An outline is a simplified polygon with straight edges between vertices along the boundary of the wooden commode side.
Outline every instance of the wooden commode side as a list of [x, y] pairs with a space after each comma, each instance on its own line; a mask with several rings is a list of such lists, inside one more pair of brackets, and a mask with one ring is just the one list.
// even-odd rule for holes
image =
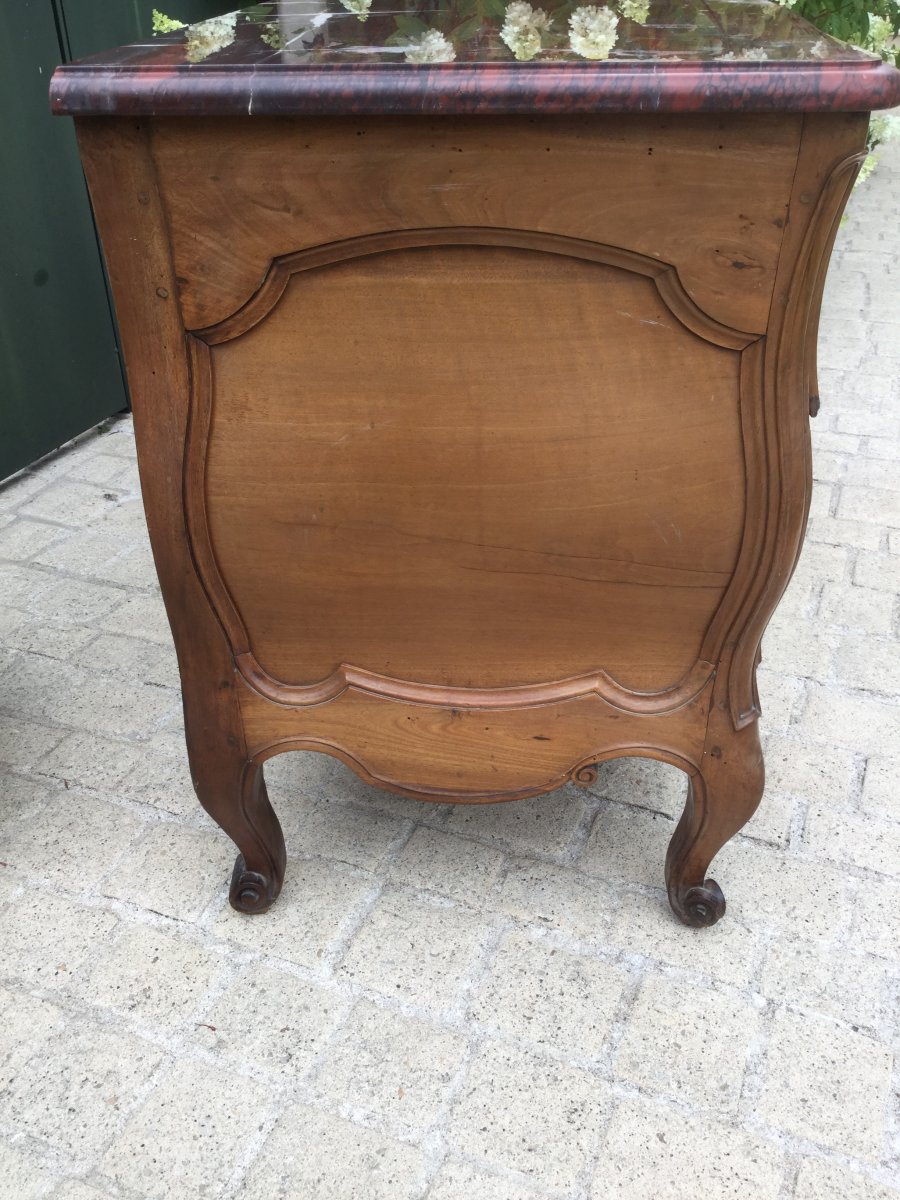
[[[679, 65], [632, 64], [628, 97], [616, 62], [557, 64], [546, 104], [530, 95], [536, 64], [413, 66], [334, 66], [330, 74], [299, 54], [263, 61], [248, 33], [226, 70], [181, 60], [178, 37], [133, 58], [65, 68], [58, 76], [57, 109], [74, 113], [123, 333], [150, 536], [180, 660], [189, 755], [199, 800], [240, 847], [230, 898], [237, 909], [261, 913], [277, 897], [285, 869], [284, 842], [263, 785], [263, 761], [284, 749], [313, 749], [337, 756], [371, 783], [426, 800], [483, 802], [531, 796], [595, 777], [597, 763], [622, 755], [647, 755], [679, 766], [690, 778], [687, 805], [668, 852], [666, 875], [672, 909], [687, 924], [710, 925], [725, 911], [722, 892], [706, 873], [716, 851], [751, 817], [764, 791], [755, 678], [761, 637], [799, 556], [810, 495], [809, 407], [815, 386], [815, 335], [825, 271], [840, 214], [865, 150], [866, 112], [843, 111], [833, 71], [845, 71], [847, 97], [870, 87], [878, 104], [897, 83], [846, 50], [833, 61], [701, 64], [716, 87], [702, 94]], [[243, 61], [264, 100], [237, 113]], [[110, 82], [105, 110], [92, 98], [104, 71]]]

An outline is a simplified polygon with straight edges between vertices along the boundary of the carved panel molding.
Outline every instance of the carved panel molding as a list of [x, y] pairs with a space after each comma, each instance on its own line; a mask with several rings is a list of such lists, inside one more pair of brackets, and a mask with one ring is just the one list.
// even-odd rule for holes
[[[343, 662], [318, 682], [298, 684], [279, 679], [262, 665], [252, 646], [247, 624], [221, 570], [210, 533], [206, 489], [207, 459], [214, 416], [214, 349], [235, 341], [259, 326], [278, 308], [292, 279], [299, 274], [371, 257], [429, 247], [495, 247], [597, 264], [647, 280], [678, 325], [708, 345], [733, 353], [739, 360], [739, 397], [758, 397], [762, 388], [762, 338], [727, 327], [707, 316], [688, 295], [672, 265], [620, 248], [556, 235], [508, 229], [455, 227], [398, 231], [345, 240], [274, 259], [257, 292], [231, 316], [212, 327], [190, 331], [188, 338], [192, 380], [192, 401], [186, 448], [184, 497], [188, 528], [197, 569], [211, 603], [225, 631], [241, 673], [254, 692], [281, 705], [313, 705], [337, 698], [350, 687], [368, 694], [427, 705], [450, 705], [463, 709], [505, 709], [560, 701], [593, 694], [620, 711], [648, 714], [671, 713], [698, 696], [713, 675], [724, 638], [740, 607], [747, 563], [758, 558], [761, 530], [744, 529], [737, 564], [707, 627], [695, 662], [672, 684], [652, 691], [628, 686], [601, 667], [562, 678], [504, 687], [452, 686], [402, 678]], [[760, 405], [738, 401], [746, 495], [745, 511], [758, 510], [757, 495], [764, 488], [765, 454], [761, 428], [745, 415]]]

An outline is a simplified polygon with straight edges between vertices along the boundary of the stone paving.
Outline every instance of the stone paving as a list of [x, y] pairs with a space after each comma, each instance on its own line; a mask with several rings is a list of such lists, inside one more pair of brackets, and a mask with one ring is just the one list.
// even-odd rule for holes
[[2, 971], [0, 1035], [0, 1196], [5, 1200], [475, 1200], [790, 1200], [900, 1199], [900, 1021], [900, 613], [900, 141], [851, 204], [830, 279], [822, 331], [822, 413], [814, 425], [816, 483], [808, 547], [766, 641], [761, 683], [769, 785], [760, 813], [714, 866], [728, 899], [728, 915], [715, 929], [691, 932], [671, 920], [661, 888], [663, 855], [685, 787], [677, 770], [634, 760], [605, 766], [590, 792], [567, 788], [543, 800], [480, 808], [429, 807], [374, 791], [327, 758], [288, 754], [266, 767], [291, 854], [285, 893], [267, 917], [241, 918], [226, 903], [234, 849], [195, 803], [185, 768], [175, 662], [143, 529], [130, 424], [122, 420], [68, 448], [0, 491], [2, 581], [0, 694]]

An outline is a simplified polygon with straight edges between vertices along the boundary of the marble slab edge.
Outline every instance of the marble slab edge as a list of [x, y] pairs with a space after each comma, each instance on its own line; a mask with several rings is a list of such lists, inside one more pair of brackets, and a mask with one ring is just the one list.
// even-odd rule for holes
[[120, 68], [76, 63], [58, 68], [51, 81], [51, 111], [62, 116], [230, 116], [530, 114], [676, 112], [775, 112], [868, 111], [900, 105], [900, 71], [881, 61], [854, 63], [621, 63], [549, 65], [504, 64], [384, 65], [213, 66]]

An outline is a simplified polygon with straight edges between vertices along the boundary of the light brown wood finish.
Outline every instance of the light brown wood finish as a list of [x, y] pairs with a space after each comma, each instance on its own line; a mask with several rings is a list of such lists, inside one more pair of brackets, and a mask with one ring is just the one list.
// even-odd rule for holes
[[172, 249], [187, 328], [208, 327], [226, 319], [255, 292], [272, 259], [352, 237], [392, 231], [474, 225], [552, 233], [628, 249], [675, 265], [686, 292], [710, 317], [741, 330], [764, 333], [804, 118], [795, 112], [764, 115], [483, 118], [396, 118], [223, 121], [178, 118], [153, 122], [152, 143], [172, 232]]
[[281, 828], [267, 798], [261, 770], [254, 762], [246, 738], [236, 690], [238, 683], [231, 650], [198, 579], [185, 525], [184, 495], [184, 453], [189, 422], [190, 387], [188, 362], [166, 227], [144, 125], [131, 120], [91, 121], [79, 128], [79, 140], [115, 296], [129, 376], [142, 489], [152, 549], [174, 637], [180, 669], [188, 751], [194, 787], [202, 804], [240, 848], [231, 888], [231, 901], [246, 911], [265, 910], [278, 894], [286, 865]]
[[689, 924], [712, 924], [725, 902], [706, 872], [717, 850], [752, 815], [764, 787], [754, 676], [761, 635], [797, 560], [809, 498], [808, 377], [827, 252], [865, 140], [863, 115], [786, 116], [284, 121], [82, 119], [78, 128], [116, 297], [131, 382], [148, 523], [182, 668], [189, 750], [199, 798], [240, 847], [231, 903], [260, 912], [277, 896], [284, 868], [284, 846], [262, 782], [262, 760], [286, 748], [325, 750], [381, 786], [426, 799], [483, 801], [542, 793], [618, 754], [650, 754], [688, 773], [691, 794], [666, 862], [673, 911]]
[[286, 708], [273, 712], [271, 704], [246, 687], [238, 689], [245, 730], [260, 759], [285, 749], [320, 749], [348, 763], [367, 780], [392, 791], [425, 799], [488, 802], [544, 793], [571, 779], [580, 780], [583, 769], [604, 759], [629, 754], [649, 754], [688, 770], [701, 759], [712, 688], [709, 684], [691, 702], [669, 713], [651, 716], [624, 712], [595, 694], [527, 706], [489, 709], [397, 701], [353, 687], [323, 707]]
[[695, 319], [698, 335], [682, 325], [650, 280], [630, 269], [582, 261], [567, 240], [540, 239], [539, 247], [441, 244], [454, 233], [433, 232], [437, 244], [390, 251], [366, 239], [354, 259], [294, 274], [276, 305], [247, 332], [213, 347], [196, 406], [213, 416], [205, 447], [205, 509], [192, 524], [195, 545], [207, 527], [219, 577], [206, 583], [225, 615], [230, 597], [243, 627], [230, 630], [232, 645], [246, 645], [269, 675], [287, 683], [315, 684], [344, 662], [399, 679], [466, 688], [506, 687], [582, 674], [599, 665], [628, 689], [655, 691], [676, 685], [699, 658], [705, 632], [734, 571], [744, 522], [739, 353], [703, 339], [728, 335]]

